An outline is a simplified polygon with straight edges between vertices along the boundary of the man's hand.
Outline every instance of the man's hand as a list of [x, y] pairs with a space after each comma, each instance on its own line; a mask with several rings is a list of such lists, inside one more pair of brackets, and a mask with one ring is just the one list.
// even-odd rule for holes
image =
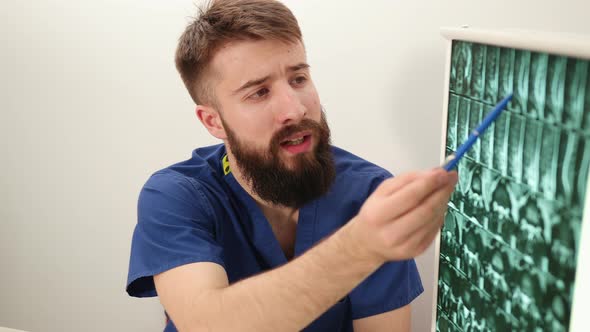
[[350, 235], [353, 245], [348, 248], [356, 251], [357, 257], [361, 259], [383, 263], [389, 261], [403, 260], [415, 257], [423, 252], [436, 236], [442, 226], [449, 199], [454, 189], [458, 177], [456, 172], [447, 172], [440, 168], [429, 171], [418, 173], [410, 173], [386, 180], [375, 191], [366, 201], [358, 214], [350, 223]]

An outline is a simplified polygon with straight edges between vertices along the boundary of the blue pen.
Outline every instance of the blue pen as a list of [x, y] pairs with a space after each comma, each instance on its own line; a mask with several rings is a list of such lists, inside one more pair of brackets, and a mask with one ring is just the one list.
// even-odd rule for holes
[[512, 98], [514, 94], [509, 94], [496, 105], [492, 111], [488, 114], [477, 128], [473, 130], [468, 138], [456, 151], [456, 152], [448, 156], [442, 166], [446, 171], [450, 171], [455, 168], [458, 163], [467, 151], [473, 146], [477, 139], [501, 113], [505, 108]]

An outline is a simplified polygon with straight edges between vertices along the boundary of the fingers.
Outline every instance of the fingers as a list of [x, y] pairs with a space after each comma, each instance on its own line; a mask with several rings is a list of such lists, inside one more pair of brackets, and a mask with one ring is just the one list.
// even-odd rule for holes
[[439, 233], [450, 196], [457, 181], [457, 172], [447, 172], [440, 168], [435, 170], [424, 172], [409, 173], [383, 182], [364, 204], [359, 213], [358, 234], [367, 248], [380, 259], [391, 260], [397, 260], [410, 258], [422, 253]]
[[441, 226], [443, 222], [443, 218], [439, 217], [432, 225], [438, 225], [439, 227], [431, 227], [423, 228], [409, 237], [407, 239], [404, 243], [400, 245], [400, 249], [393, 252], [394, 256], [393, 260], [397, 260], [413, 258], [421, 254], [430, 246], [433, 241], [438, 235], [440, 231], [440, 224]]
[[401, 188], [407, 185], [425, 174], [427, 172], [412, 172], [410, 173], [406, 173], [396, 177], [385, 180], [375, 191], [375, 192], [383, 195], [388, 196], [394, 193]]
[[428, 196], [417, 206], [406, 213], [390, 224], [388, 231], [391, 237], [396, 241], [405, 241], [409, 243], [411, 247], [417, 246], [429, 234], [436, 234], [442, 225], [450, 196], [454, 190], [454, 186], [457, 179], [456, 174], [450, 176], [450, 182], [436, 190], [435, 192]]
[[[440, 168], [433, 171], [418, 176], [418, 178], [394, 192], [389, 199], [392, 208], [392, 212], [390, 216], [392, 220], [397, 218], [407, 213], [423, 203], [423, 201], [439, 188], [447, 188], [452, 190], [456, 182], [456, 172], [447, 172]], [[433, 197], [440, 198], [440, 192], [439, 195]], [[451, 184], [451, 186], [446, 185]]]
[[444, 222], [444, 212], [442, 216], [437, 218], [433, 224], [437, 227], [433, 227], [431, 230], [421, 237], [416, 237], [420, 239], [416, 245], [417, 251], [416, 255], [419, 255], [424, 252], [437, 237]]

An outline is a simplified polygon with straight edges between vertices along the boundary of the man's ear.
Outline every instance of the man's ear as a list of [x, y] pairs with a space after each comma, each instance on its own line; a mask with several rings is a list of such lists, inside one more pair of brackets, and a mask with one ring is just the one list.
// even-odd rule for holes
[[219, 139], [226, 139], [227, 135], [223, 126], [219, 112], [211, 106], [201, 105], [196, 105], [196, 114], [199, 119], [206, 128], [210, 133], [210, 134]]

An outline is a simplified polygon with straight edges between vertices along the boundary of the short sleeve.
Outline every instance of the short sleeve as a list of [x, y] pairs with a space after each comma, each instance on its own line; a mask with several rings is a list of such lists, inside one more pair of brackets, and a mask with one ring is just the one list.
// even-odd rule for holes
[[390, 311], [404, 306], [410, 303], [419, 295], [424, 291], [414, 259], [405, 261], [393, 262], [387, 263], [371, 275], [360, 284], [350, 293], [350, 297], [352, 314], [352, 319], [359, 319]]
[[215, 220], [206, 196], [197, 183], [172, 172], [161, 172], [153, 175], [146, 183], [140, 193], [138, 203], [138, 220], [133, 234], [127, 284], [126, 289], [129, 295], [139, 297], [157, 296], [153, 276], [173, 268], [186, 264], [197, 262], [213, 262], [223, 266], [221, 246], [215, 240]]

